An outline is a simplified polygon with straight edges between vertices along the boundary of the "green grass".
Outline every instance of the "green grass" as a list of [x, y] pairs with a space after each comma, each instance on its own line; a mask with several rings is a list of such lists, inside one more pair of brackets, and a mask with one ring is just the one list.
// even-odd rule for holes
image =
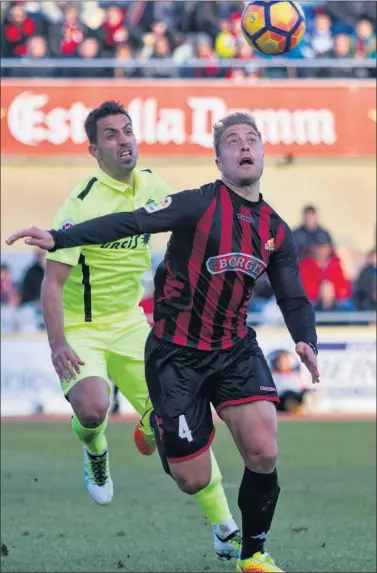
[[[96, 506], [83, 487], [81, 450], [66, 424], [6, 424], [2, 425], [2, 497], [1, 540], [8, 548], [10, 554], [1, 557], [1, 570], [5, 572], [30, 572], [203, 571], [226, 572], [235, 570], [235, 562], [218, 562], [213, 552], [211, 530], [193, 499], [180, 493], [172, 481], [162, 471], [157, 456], [145, 459], [137, 453], [132, 443], [133, 424], [113, 424], [109, 427], [108, 438], [111, 450], [112, 473], [116, 489], [113, 504], [104, 508]], [[268, 548], [285, 571], [318, 572], [371, 572], [376, 570], [376, 436], [374, 423], [343, 422], [323, 423], [302, 421], [280, 423], [280, 478], [282, 491]], [[238, 485], [242, 472], [242, 463], [225, 427], [219, 424], [214, 448], [223, 472], [226, 489], [235, 516], [239, 519], [237, 504]]]

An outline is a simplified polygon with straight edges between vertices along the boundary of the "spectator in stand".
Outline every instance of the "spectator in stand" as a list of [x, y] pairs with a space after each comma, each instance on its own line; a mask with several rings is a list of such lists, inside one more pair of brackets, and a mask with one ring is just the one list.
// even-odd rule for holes
[[18, 310], [17, 307], [19, 300], [19, 295], [11, 277], [8, 266], [4, 263], [1, 263], [1, 279], [0, 283], [1, 301], [1, 333], [12, 332], [17, 329], [17, 314]]
[[229, 19], [233, 14], [238, 13], [242, 13], [244, 6], [244, 1], [228, 1], [226, 2], [218, 2], [218, 14], [220, 19]]
[[[62, 21], [52, 24], [49, 29], [49, 43], [51, 55], [55, 57], [61, 57], [68, 58], [77, 56], [79, 46], [83, 41], [87, 33], [87, 29], [79, 20], [79, 15], [77, 6], [72, 3], [67, 3], [63, 10]], [[74, 75], [73, 71], [68, 69], [62, 69], [60, 75], [65, 76], [70, 76]]]
[[376, 35], [374, 30], [373, 25], [370, 20], [362, 19], [357, 25], [355, 29], [356, 37], [356, 48], [355, 53], [356, 57], [365, 58], [376, 58]]
[[230, 19], [231, 27], [231, 31], [236, 40], [237, 44], [243, 40], [244, 40], [242, 29], [242, 11], [240, 12], [235, 12], [231, 14]]
[[377, 279], [376, 250], [375, 248], [367, 255], [367, 263], [361, 271], [355, 285], [355, 291], [354, 295], [356, 306], [358, 310], [377, 310], [376, 300], [377, 296]]
[[18, 305], [19, 297], [17, 290], [14, 284], [7, 264], [1, 263], [0, 287], [1, 297], [1, 305], [9, 305], [14, 307]]
[[220, 30], [219, 34], [215, 38], [214, 48], [217, 55], [221, 58], [234, 58], [236, 54], [237, 48], [237, 42], [235, 37], [232, 32], [232, 28], [231, 24], [229, 20], [222, 20], [219, 24]]
[[20, 305], [34, 303], [40, 306], [41, 287], [44, 275], [45, 267], [45, 251], [36, 248], [34, 261], [26, 271], [20, 289], [21, 294], [20, 301]]
[[256, 58], [255, 52], [251, 48], [244, 39], [237, 42], [237, 51], [234, 57], [239, 59], [244, 60], [244, 65], [242, 68], [236, 67], [238, 68], [233, 67], [226, 70], [225, 77], [231, 79], [236, 80], [240, 78], [250, 78], [254, 79], [260, 77], [260, 71], [254, 64], [253, 66], [252, 60]]
[[332, 244], [332, 239], [329, 232], [319, 225], [317, 211], [315, 207], [311, 205], [308, 205], [303, 208], [302, 214], [303, 219], [301, 225], [293, 231], [300, 258], [310, 253], [309, 252], [310, 247], [316, 243], [325, 242]]
[[[100, 54], [100, 44], [98, 40], [95, 36], [87, 36], [82, 42], [79, 46], [77, 55], [81, 58], [86, 61], [90, 61], [98, 58]], [[78, 77], [85, 78], [95, 78], [106, 77], [108, 71], [103, 68], [96, 68], [88, 66], [89, 67], [78, 68], [73, 70], [73, 75]]]
[[155, 22], [163, 22], [165, 25], [167, 30], [171, 31], [175, 30], [179, 27], [182, 8], [180, 2], [176, 2], [160, 0], [153, 3], [153, 17]]
[[211, 40], [205, 36], [201, 36], [198, 40], [195, 49], [195, 53], [194, 57], [197, 58], [208, 61], [208, 66], [204, 67], [196, 68], [194, 71], [194, 77], [199, 78], [215, 78], [219, 76], [220, 71], [217, 65], [217, 59], [212, 47]]
[[219, 18], [218, 17], [218, 8], [217, 6], [218, 2], [214, 2], [210, 0], [201, 0], [196, 2], [195, 1], [195, 6], [193, 22], [193, 31], [208, 34], [213, 42], [218, 33], [219, 28], [218, 27]]
[[124, 14], [122, 9], [118, 6], [109, 6], [106, 8], [105, 19], [103, 26], [105, 34], [104, 55], [106, 57], [111, 57], [114, 55], [116, 42], [124, 43], [127, 39], [128, 34], [124, 26]]
[[[371, 21], [366, 19], [362, 19], [357, 25], [355, 30], [356, 36], [356, 40], [355, 57], [360, 58], [376, 58], [376, 35]], [[376, 78], [376, 68], [370, 68], [365, 71], [365, 77]]]
[[313, 57], [318, 58], [324, 57], [326, 58], [331, 57], [334, 43], [332, 32], [332, 23], [330, 17], [325, 13], [320, 13], [315, 16], [313, 24], [314, 28], [310, 43], [313, 50]]
[[[162, 60], [169, 58], [171, 58], [171, 53], [170, 46], [168, 40], [166, 36], [157, 36], [155, 40], [154, 47], [151, 57], [157, 60], [161, 59]], [[175, 69], [170, 67], [163, 67], [159, 68], [158, 64], [153, 66], [149, 73], [152, 77], [161, 79], [164, 78], [171, 78], [175, 76]]]
[[43, 36], [35, 35], [27, 40], [27, 57], [37, 59], [48, 57], [48, 48], [46, 40]]
[[329, 281], [333, 285], [335, 292], [335, 298], [342, 308], [349, 308], [352, 291], [351, 283], [346, 277], [339, 257], [335, 254], [333, 246], [329, 240], [324, 237], [311, 247], [312, 253], [304, 258], [300, 261], [300, 271], [303, 285], [309, 300], [315, 305], [319, 301], [321, 293], [321, 285], [323, 281]]
[[14, 77], [33, 78], [48, 78], [54, 76], [54, 68], [48, 67], [33, 67], [33, 60], [39, 60], [49, 58], [48, 47], [45, 37], [39, 35], [35, 35], [27, 39], [26, 45], [27, 47], [26, 58], [30, 59], [30, 66], [23, 68], [16, 68], [12, 70], [10, 75]]
[[45, 0], [36, 3], [34, 2], [27, 2], [26, 5], [28, 13], [35, 19], [39, 17], [45, 20], [49, 24], [61, 22], [63, 21], [64, 14], [64, 10], [66, 6], [67, 2], [66, 0]]
[[[339, 60], [349, 58], [351, 59], [355, 57], [355, 44], [350, 34], [342, 32], [335, 35], [334, 40], [334, 45], [332, 53], [332, 57]], [[367, 75], [367, 71], [361, 68], [361, 75], [356, 69], [342, 66], [334, 68], [329, 68], [327, 71], [327, 77], [336, 78], [353, 78], [359, 76], [360, 77]]]
[[331, 312], [345, 310], [349, 310], [353, 309], [353, 305], [351, 300], [349, 299], [345, 305], [343, 301], [338, 301], [336, 296], [336, 292], [335, 288], [334, 283], [327, 280], [322, 280], [319, 287], [319, 295], [317, 299], [314, 304], [314, 309], [317, 311], [324, 311]]
[[175, 41], [176, 47], [172, 55], [175, 62], [180, 63], [187, 62], [192, 58], [194, 53], [193, 40], [192, 36], [187, 36], [183, 34], [179, 33], [175, 37]]
[[332, 54], [334, 58], [353, 58], [355, 55], [355, 43], [354, 43], [351, 35], [344, 32], [342, 32], [335, 35], [334, 39], [333, 54]]
[[41, 301], [40, 303], [42, 281], [44, 276], [45, 262], [45, 251], [36, 248], [34, 261], [31, 266], [27, 269], [23, 279], [20, 291], [20, 307], [17, 314], [17, 325], [19, 331], [26, 332], [36, 331], [40, 328], [44, 327], [41, 309]]
[[116, 49], [116, 45], [120, 43], [129, 43], [133, 49], [137, 49], [142, 46], [141, 38], [137, 28], [129, 29], [125, 23], [125, 19], [124, 10], [118, 6], [113, 5], [106, 8], [105, 21], [103, 25], [105, 35], [103, 55], [105, 57], [114, 57]]
[[149, 33], [144, 34], [142, 39], [143, 43], [143, 46], [140, 52], [140, 57], [145, 60], [151, 58], [154, 50], [155, 38], [154, 34], [151, 32], [147, 32]]
[[103, 26], [105, 19], [105, 10], [98, 6], [97, 2], [94, 2], [86, 0], [86, 1], [81, 2], [80, 20], [93, 35], [95, 35], [101, 43], [101, 46], [104, 42], [104, 31]]
[[132, 62], [134, 58], [134, 54], [132, 49], [130, 45], [126, 43], [118, 44], [116, 46], [115, 58], [119, 61], [120, 67], [115, 68], [112, 72], [114, 77], [119, 78], [141, 78], [140, 68], [136, 67], [130, 68], [121, 67], [123, 62]]
[[156, 21], [151, 24], [151, 31], [154, 36], [155, 42], [160, 38], [163, 38], [167, 40], [169, 48], [169, 58], [170, 56], [170, 51], [174, 45], [174, 36], [172, 32], [168, 28], [165, 22]]
[[35, 20], [27, 15], [22, 4], [13, 3], [5, 14], [4, 23], [2, 26], [2, 53], [3, 57], [11, 58], [12, 57], [21, 57], [27, 55], [27, 40], [32, 36], [39, 32]]

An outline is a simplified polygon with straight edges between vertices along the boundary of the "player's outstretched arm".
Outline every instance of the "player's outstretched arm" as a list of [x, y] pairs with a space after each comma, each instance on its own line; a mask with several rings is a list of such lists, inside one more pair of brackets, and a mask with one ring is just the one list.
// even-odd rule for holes
[[184, 191], [168, 197], [158, 203], [154, 203], [133, 212], [121, 212], [100, 217], [75, 225], [68, 229], [57, 231], [46, 231], [36, 227], [32, 227], [18, 231], [7, 240], [8, 246], [24, 237], [26, 244], [38, 246], [43, 249], [53, 251], [59, 249], [86, 245], [101, 244], [118, 240], [127, 237], [147, 233], [159, 233], [173, 230], [194, 224], [200, 217], [206, 205], [198, 191]]
[[319, 382], [319, 374], [317, 362], [317, 339], [315, 313], [305, 293], [299, 273], [297, 250], [292, 233], [287, 225], [283, 223], [284, 238], [276, 252], [271, 256], [267, 271], [277, 302], [281, 310], [288, 329], [296, 345], [296, 352], [311, 374], [313, 383]]

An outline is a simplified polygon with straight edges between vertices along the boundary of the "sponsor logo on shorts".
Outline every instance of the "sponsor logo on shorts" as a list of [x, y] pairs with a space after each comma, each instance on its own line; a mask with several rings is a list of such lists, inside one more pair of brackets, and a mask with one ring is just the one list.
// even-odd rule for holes
[[63, 222], [60, 228], [60, 230], [66, 230], [74, 226], [76, 224], [72, 221], [70, 220], [66, 220], [68, 221]]
[[275, 392], [277, 388], [273, 387], [260, 386], [260, 390], [262, 391], [269, 392]]
[[261, 275], [266, 268], [266, 264], [261, 260], [248, 254], [240, 253], [229, 253], [209, 258], [206, 262], [207, 270], [212, 274], [217, 274], [229, 271], [233, 271], [245, 273], [255, 279]]
[[170, 206], [172, 199], [169, 195], [168, 197], [167, 197], [161, 201], [157, 202], [150, 202], [148, 201], [144, 208], [150, 214], [164, 209]]

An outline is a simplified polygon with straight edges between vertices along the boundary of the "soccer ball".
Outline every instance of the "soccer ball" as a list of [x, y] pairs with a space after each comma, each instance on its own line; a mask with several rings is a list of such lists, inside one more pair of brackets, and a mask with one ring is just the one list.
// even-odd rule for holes
[[252, 48], [266, 55], [278, 55], [286, 53], [294, 49], [300, 42], [304, 36], [305, 28], [305, 17], [302, 9], [297, 2], [291, 1], [256, 0], [247, 4], [242, 15], [242, 29], [245, 39]]

